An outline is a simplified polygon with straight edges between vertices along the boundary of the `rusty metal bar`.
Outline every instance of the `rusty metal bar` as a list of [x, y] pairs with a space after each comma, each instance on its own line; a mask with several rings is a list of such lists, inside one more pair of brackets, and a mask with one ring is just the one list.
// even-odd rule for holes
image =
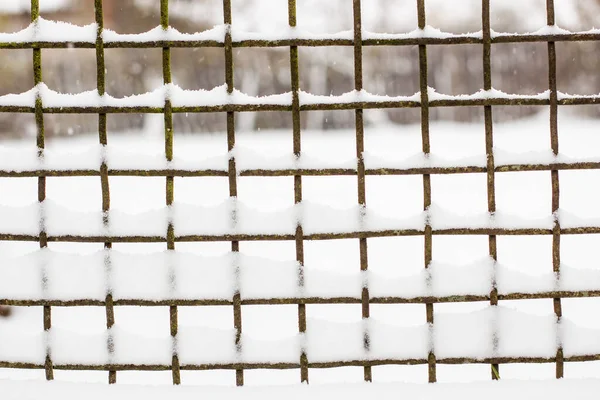
[[[420, 97], [422, 147], [423, 153], [427, 156], [430, 152], [429, 121], [429, 113], [428, 78], [427, 55], [426, 45], [420, 43], [419, 50]], [[432, 259], [432, 228], [429, 221], [429, 217], [427, 217], [424, 234], [424, 252], [425, 268], [428, 269]], [[431, 204], [431, 176], [428, 174], [423, 174], [424, 209], [428, 214]], [[430, 383], [436, 382], [436, 357], [432, 348], [428, 357], [428, 379]], [[426, 26], [425, 0], [417, 0], [418, 24], [419, 29], [423, 30]], [[433, 303], [426, 303], [426, 318], [431, 330], [433, 329], [434, 317]]]
[[[234, 87], [234, 71], [233, 50], [231, 30], [232, 24], [232, 15], [231, 0], [223, 0], [224, 22], [226, 26], [225, 41], [225, 78], [228, 94], [233, 93]], [[236, 330], [236, 336], [235, 343], [238, 354], [241, 353], [242, 319], [241, 299], [238, 286], [233, 298], [234, 326]], [[237, 198], [237, 178], [235, 157], [231, 156], [229, 160], [228, 172], [229, 184], [229, 192], [231, 200], [235, 202]], [[228, 151], [233, 151], [235, 144], [235, 126], [234, 111], [227, 111], [227, 131]], [[243, 367], [236, 370], [236, 385], [241, 387], [244, 383]], [[231, 240], [231, 250], [234, 254], [239, 252], [239, 240]], [[236, 269], [236, 281], [239, 280], [239, 267], [235, 265]], [[232, 217], [232, 221], [236, 221], [235, 208]]]
[[[487, 167], [487, 188], [488, 210], [491, 214], [496, 213], [495, 186], [495, 168], [493, 148], [493, 124], [492, 107], [488, 104], [484, 109]], [[492, 90], [491, 64], [491, 38], [490, 15], [490, 0], [482, 0], [482, 18], [483, 40], [483, 80], [484, 90]], [[497, 260], [497, 239], [496, 235], [490, 235], [488, 240], [489, 246], [489, 256], [496, 262]], [[493, 280], [493, 287], [490, 294], [490, 306], [498, 306], [498, 291], [496, 285], [496, 278], [494, 273]], [[491, 364], [491, 375], [492, 379], [496, 380], [500, 378], [500, 370], [498, 364]], [[493, 345], [496, 350], [498, 346], [498, 338], [496, 330], [494, 330]]]
[[[532, 96], [510, 98], [501, 97], [495, 98], [491, 97], [481, 98], [457, 98], [434, 100], [428, 102], [429, 107], [466, 107], [489, 106], [549, 106], [551, 100]], [[320, 103], [300, 104], [300, 111], [320, 111], [343, 110], [372, 109], [421, 108], [420, 101], [409, 99], [400, 99], [388, 101], [362, 101], [331, 103]], [[200, 113], [233, 112], [286, 111], [292, 111], [292, 105], [284, 104], [225, 104], [221, 105], [205, 105], [172, 107], [171, 113]], [[42, 111], [49, 114], [122, 113], [164, 113], [164, 107], [134, 106], [62, 106], [58, 107], [43, 107]], [[574, 96], [557, 100], [557, 105], [600, 105], [600, 96]], [[23, 113], [35, 113], [35, 107], [21, 106], [1, 105], [0, 112]]]
[[[38, 90], [35, 99], [35, 108], [34, 108], [36, 128], [37, 132], [36, 139], [38, 151], [38, 156], [41, 160], [44, 156], [45, 140], [43, 106], [41, 97]], [[40, 248], [47, 248], [48, 244], [47, 235], [45, 231], [45, 216], [43, 203], [46, 198], [46, 177], [40, 176], [37, 183], [39, 208], [40, 232], [38, 238]], [[37, 86], [42, 83], [42, 66], [41, 49], [33, 48], [33, 67], [34, 85]], [[54, 380], [53, 365], [50, 346], [46, 344], [46, 354], [44, 367], [46, 380]], [[50, 333], [51, 327], [51, 307], [47, 305], [43, 307], [43, 325], [46, 336]], [[32, 23], [37, 23], [39, 16], [39, 0], [31, 0], [31, 19]], [[44, 264], [42, 266], [42, 285], [45, 289], [47, 285], [47, 277]]]
[[[454, 303], [491, 301], [489, 295], [456, 295], [441, 297], [370, 297], [370, 304], [405, 304]], [[356, 297], [336, 297], [324, 298], [318, 297], [284, 298], [245, 299], [240, 300], [241, 305], [261, 305], [338, 304], [362, 304], [362, 298], [357, 295]], [[230, 306], [234, 304], [232, 300], [214, 299], [172, 299], [158, 300], [136, 299], [118, 299], [113, 301], [113, 306]], [[498, 294], [498, 300], [506, 300], [548, 299], [559, 298], [593, 298], [600, 297], [600, 290], [595, 291], [557, 291], [533, 293], [520, 293]], [[99, 306], [104, 307], [107, 303], [103, 300], [86, 299], [66, 300], [56, 300], [50, 299], [30, 300], [0, 299], [0, 305], [23, 306], [48, 306], [63, 307], [86, 306]]]
[[[365, 165], [363, 156], [364, 150], [364, 122], [362, 109], [355, 109], [355, 116], [356, 147], [357, 167], [357, 175], [358, 203], [364, 212], [366, 205], [366, 188]], [[362, 34], [361, 0], [353, 0], [353, 20], [354, 44], [354, 89], [358, 92], [363, 91]], [[368, 267], [368, 256], [367, 237], [359, 239], [359, 246], [360, 268], [362, 273], [366, 274]], [[362, 308], [362, 316], [364, 322], [370, 317], [369, 296], [368, 284], [362, 288], [361, 298]], [[364, 380], [368, 382], [372, 382], [372, 370], [371, 366], [364, 366]], [[370, 347], [369, 331], [365, 331], [363, 337], [363, 342], [365, 350], [368, 354]]]
[[[466, 228], [462, 227], [439, 229], [432, 229], [430, 225], [432, 235], [498, 235], [517, 236], [540, 235], [553, 235], [553, 228]], [[296, 235], [292, 233], [288, 234], [241, 234], [228, 234], [184, 235], [175, 237], [173, 241], [178, 242], [253, 241], [291, 241], [296, 240]], [[302, 240], [321, 240], [384, 237], [419, 236], [424, 235], [427, 231], [427, 225], [424, 229], [401, 229], [378, 231], [363, 231], [332, 233], [319, 233], [305, 234]], [[116, 243], [166, 243], [168, 238], [161, 236], [96, 236], [61, 235], [45, 237], [48, 242], [64, 242], [97, 243], [111, 242]], [[600, 234], [600, 227], [584, 227], [560, 228], [561, 235]], [[0, 240], [7, 241], [30, 241], [37, 242], [41, 239], [39, 235], [0, 233]]]
[[[232, 48], [271, 48], [297, 46], [306, 47], [354, 46], [354, 39], [327, 38], [311, 39], [304, 38], [291, 38], [287, 39], [263, 39], [243, 40], [232, 42]], [[466, 35], [457, 35], [443, 38], [435, 37], [405, 37], [378, 39], [363, 39], [362, 46], [401, 46], [434, 45], [482, 44], [483, 40], [480, 35], [474, 34], [472, 36]], [[513, 34], [499, 35], [492, 38], [492, 44], [510, 43], [563, 42], [594, 41], [600, 40], [600, 33], [588, 32], [574, 32], [562, 34]], [[104, 47], [108, 49], [121, 48], [221, 48], [225, 47], [224, 42], [211, 40], [190, 40], [182, 41], [151, 40], [147, 41], [130, 41], [106, 42]], [[90, 42], [73, 40], [66, 42], [31, 41], [17, 42], [0, 42], [0, 49], [65, 48], [86, 48], [93, 49], [95, 46], [94, 42]]]
[[[453, 166], [451, 167], [421, 167], [365, 169], [365, 175], [381, 175], [385, 176], [398, 175], [449, 174], [488, 173], [487, 167], [479, 166]], [[350, 176], [357, 175], [357, 169], [335, 168], [325, 169], [251, 169], [239, 171], [239, 176], [260, 176], [264, 177], [285, 176]], [[134, 169], [122, 170], [108, 169], [105, 173], [110, 176], [160, 177], [165, 176], [183, 177], [228, 176], [228, 172], [224, 170], [184, 170], [172, 169], [138, 170]], [[570, 170], [583, 170], [600, 169], [600, 162], [575, 162], [573, 163], [526, 164], [501, 165], [493, 167], [495, 172]], [[9, 177], [40, 177], [101, 176], [103, 172], [99, 170], [82, 169], [64, 170], [47, 170], [16, 171], [8, 170], [0, 170], [0, 178]]]
[[[293, 140], [293, 150], [295, 158], [299, 158], [301, 154], [301, 123], [299, 94], [300, 86], [298, 46], [290, 46], [290, 68], [292, 99], [292, 118]], [[303, 239], [304, 235], [302, 225], [298, 224], [295, 235], [296, 260], [299, 266], [298, 277], [298, 284], [301, 289], [304, 287], [304, 243]], [[308, 366], [308, 359], [306, 353], [306, 349], [302, 348], [300, 359], [300, 377], [302, 383], [309, 383]], [[306, 304], [298, 304], [298, 325], [300, 334], [305, 335], [307, 326], [306, 317]], [[294, 177], [294, 203], [299, 205], [302, 201], [302, 175], [297, 173]], [[291, 28], [296, 27], [297, 23], [296, 0], [288, 0], [288, 23]]]
[[[103, 223], [106, 228], [109, 224], [110, 193], [108, 167], [105, 158], [107, 142], [107, 113], [98, 114], [98, 122], [99, 142], [103, 147], [102, 162], [100, 170], [102, 198]], [[95, 21], [97, 26], [96, 41], [96, 57], [97, 89], [100, 96], [105, 94], [105, 68], [104, 46], [102, 34], [104, 28], [103, 7], [103, 0], [95, 0], [94, 6], [95, 10]], [[105, 300], [106, 316], [106, 325], [109, 332], [107, 339], [107, 350], [111, 356], [114, 352], [114, 344], [112, 335], [110, 330], [113, 326], [115, 322], [112, 295], [112, 289], [108, 286]], [[106, 276], [108, 281], [110, 276], [111, 266], [111, 260], [108, 251], [105, 257]], [[110, 385], [116, 383], [117, 375], [117, 370], [110, 370], [108, 373], [108, 381]], [[112, 248], [112, 243], [108, 241], [104, 243], [104, 247], [107, 251]]]
[[[170, 331], [173, 343], [172, 368], [172, 381], [174, 385], [179, 385], [181, 382], [179, 357], [177, 353], [176, 339], [178, 330], [178, 313], [177, 306], [170, 306]], [[165, 99], [164, 113], [165, 145], [165, 153], [166, 161], [169, 162], [173, 160], [173, 124], [171, 100]], [[169, 46], [162, 49], [163, 84], [167, 85], [172, 82], [171, 73], [171, 54]], [[161, 28], [166, 31], [169, 27], [169, 0], [160, 0], [161, 16]], [[174, 176], [166, 176], [166, 204], [168, 208], [173, 204], [174, 198]], [[171, 218], [168, 223], [166, 236], [167, 240], [167, 249], [172, 251], [175, 250], [175, 237], [174, 228]]]
[[[480, 358], [458, 357], [456, 358], [440, 358], [436, 363], [447, 365], [480, 364], [492, 364], [533, 363], [539, 364], [556, 362], [556, 358], [532, 357], [506, 357]], [[57, 364], [54, 369], [61, 370], [78, 370], [101, 371], [113, 370], [122, 371], [171, 371], [171, 365], [161, 364], [110, 364], [106, 365], [66, 364]], [[360, 360], [317, 362], [309, 363], [309, 368], [317, 368], [321, 369], [354, 366], [360, 367], [369, 366], [394, 365], [423, 365], [428, 363], [428, 359], [380, 359], [376, 360]], [[271, 369], [297, 369], [301, 366], [296, 363], [231, 363], [227, 364], [183, 364], [180, 370], [208, 370]], [[6, 362], [0, 361], [0, 368], [39, 369], [45, 368], [42, 364], [15, 362]], [[600, 361], [600, 353], [567, 357], [563, 358], [565, 362]]]
[[[558, 101], [556, 61], [556, 47], [555, 42], [549, 41], [547, 45], [548, 51], [548, 71], [550, 95], [550, 135], [551, 147], [554, 155], [558, 155], [559, 151], [558, 130]], [[558, 277], [560, 273], [560, 240], [561, 228], [556, 214], [559, 208], [559, 175], [558, 170], [551, 170], [552, 199], [552, 211], [555, 216], [555, 224], [553, 230], [552, 250], [553, 270]], [[562, 346], [558, 347], [556, 357], [556, 379], [564, 377], [564, 360]], [[547, 25], [551, 26], [555, 26], [555, 17], [554, 0], [546, 0], [547, 21]], [[556, 298], [553, 300], [554, 310], [557, 319], [559, 322], [562, 316], [561, 298]]]

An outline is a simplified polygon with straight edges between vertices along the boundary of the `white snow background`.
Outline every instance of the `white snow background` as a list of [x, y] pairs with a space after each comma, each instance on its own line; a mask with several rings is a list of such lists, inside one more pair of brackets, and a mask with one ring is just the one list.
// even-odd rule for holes
[[308, 398], [315, 399], [324, 399], [334, 397], [342, 397], [351, 400], [358, 400], [375, 396], [379, 399], [397, 398], [399, 394], [426, 400], [443, 398], [452, 399], [479, 399], [483, 395], [492, 400], [501, 400], [516, 393], [523, 396], [533, 396], [544, 394], [545, 398], [552, 400], [563, 399], [575, 393], [578, 399], [596, 399], [598, 388], [598, 380], [562, 380], [551, 381], [519, 381], [479, 382], [455, 384], [440, 383], [433, 385], [376, 383], [368, 384], [297, 385], [291, 386], [227, 388], [217, 387], [164, 386], [160, 387], [132, 385], [117, 385], [81, 384], [60, 382], [44, 383], [34, 382], [0, 381], [3, 391], [3, 398], [9, 400], [31, 400], [38, 399], [42, 391], [47, 398], [67, 398], [78, 399], [84, 397], [88, 400], [141, 398], [152, 400], [158, 400], [166, 398], [186, 399], [196, 399], [200, 395], [210, 398], [227, 399], [285, 399], [299, 400]]
[[[358, 239], [305, 241], [306, 287], [298, 291], [294, 241], [241, 242], [238, 255], [231, 255], [229, 242], [176, 243], [176, 253], [165, 253], [166, 244], [115, 244], [110, 254], [112, 268], [107, 274], [102, 244], [51, 243], [44, 251], [35, 242], [0, 242], [0, 297], [11, 299], [103, 299], [109, 288], [117, 299], [231, 299], [237, 284], [243, 299], [308, 296], [360, 298], [361, 289], [367, 281], [371, 296], [488, 295], [495, 274], [500, 294], [560, 290], [600, 290], [600, 266], [596, 263], [599, 238], [594, 235], [564, 235], [561, 239], [561, 278], [552, 273], [551, 236], [498, 236], [498, 266], [489, 261], [487, 236], [434, 236], [430, 285], [424, 275], [423, 237], [369, 238], [369, 273], [360, 274]], [[297, 362], [304, 346], [311, 361], [399, 358], [425, 358], [432, 347], [438, 358], [510, 356], [553, 357], [559, 344], [567, 356], [600, 353], [600, 298], [562, 299], [564, 319], [557, 325], [551, 299], [503, 301], [493, 310], [486, 302], [436, 304], [434, 329], [427, 327], [424, 304], [371, 305], [371, 320], [362, 321], [360, 305], [307, 305], [308, 326], [305, 338], [298, 335], [296, 306], [243, 306], [242, 353], [235, 354], [232, 306], [179, 307], [179, 331], [176, 346], [181, 363]], [[247, 233], [293, 234], [297, 222], [303, 225], [305, 234], [365, 230], [424, 229], [422, 176], [367, 176], [367, 207], [364, 214], [357, 205], [356, 177], [303, 177], [303, 205], [293, 206], [293, 177], [238, 177], [239, 198], [229, 199], [227, 177], [175, 178], [175, 205], [165, 208], [165, 177], [111, 177], [111, 224], [102, 226], [100, 177], [47, 178], [47, 201], [37, 205], [37, 178], [0, 178], [0, 232], [36, 235], [40, 228], [38, 217], [43, 212], [48, 235], [165, 235], [168, 220], [173, 222], [176, 235]], [[227, 153], [226, 134], [175, 135], [174, 161], [165, 162], [159, 118], [148, 117], [144, 132], [109, 133], [109, 145], [102, 150], [95, 134], [48, 139], [44, 160], [38, 160], [34, 141], [3, 141], [0, 147], [0, 169], [22, 171], [39, 169], [98, 169], [103, 159], [111, 169], [211, 169], [226, 171], [228, 158], [235, 156], [238, 169], [356, 168], [354, 131], [302, 131], [302, 157], [293, 157], [291, 131], [238, 132], [235, 151]], [[52, 307], [52, 331], [44, 333], [41, 307], [16, 308], [12, 319], [0, 320], [0, 360], [43, 363], [47, 345], [55, 363], [170, 363], [173, 347], [169, 331], [169, 307], [135, 307], [115, 306], [115, 326], [107, 333], [104, 307]], [[550, 171], [496, 173], [497, 214], [487, 215], [486, 174], [433, 175], [432, 182], [433, 203], [429, 215], [433, 229], [455, 227], [552, 228]], [[435, 122], [431, 126], [432, 155], [423, 157], [419, 126], [366, 126], [365, 161], [367, 169], [436, 166], [486, 166], [484, 125]], [[495, 164], [599, 161], [600, 121], [574, 118], [561, 106], [559, 123], [560, 155], [551, 154], [547, 107], [540, 107], [541, 113], [533, 118], [494, 125]], [[186, 92], [172, 86], [135, 98], [120, 100], [90, 92], [74, 96], [57, 94], [42, 85], [26, 93], [0, 97], [0, 104], [30, 106], [38, 89], [46, 106], [143, 104], [160, 107], [168, 91], [183, 104], [263, 103], [290, 104], [289, 93], [259, 100], [239, 93], [228, 99], [222, 87], [210, 92]], [[560, 171], [561, 207], [558, 217], [563, 228], [600, 225], [598, 170]], [[76, 28], [41, 20], [20, 33], [0, 34], [0, 41], [61, 40], [76, 33], [80, 41], [95, 41], [95, 26]], [[426, 382], [427, 365], [373, 367], [374, 382]], [[439, 365], [439, 382], [489, 381], [490, 365]], [[244, 377], [248, 386], [298, 383], [299, 370], [247, 370]], [[502, 379], [552, 379], [555, 364], [534, 365], [501, 364]], [[362, 367], [309, 370], [311, 384], [361, 382]], [[182, 384], [234, 385], [235, 371], [182, 371]], [[170, 384], [171, 372], [118, 371], [118, 383]], [[107, 382], [107, 372], [54, 370], [56, 381]], [[566, 378], [598, 377], [599, 362], [565, 364]], [[467, 391], [485, 387], [481, 383], [473, 386], [424, 387], [401, 386], [420, 395], [438, 395], [443, 390]], [[0, 378], [43, 380], [44, 370], [0, 369]], [[543, 383], [545, 389], [572, 393], [574, 387], [595, 390], [597, 382]], [[3, 380], [0, 387], [11, 397], [37, 388]], [[223, 38], [223, 31], [218, 27], [199, 36], [175, 36], [180, 40]], [[375, 95], [351, 92], [334, 101], [379, 100]], [[371, 333], [371, 351], [365, 354], [361, 336], [366, 328]], [[539, 390], [542, 383], [515, 383], [516, 390]], [[302, 93], [303, 104], [334, 100]], [[137, 38], [105, 31], [105, 40], [133, 40]], [[262, 30], [243, 26], [236, 40], [253, 37], [249, 32]], [[115, 353], [109, 356], [105, 343], [109, 334], [115, 339]], [[82, 388], [55, 383], [51, 389], [65, 392]], [[233, 206], [238, 208], [238, 222], [232, 226], [229, 216]], [[351, 35], [342, 28], [327, 26], [341, 38]], [[493, 327], [498, 328], [499, 348], [492, 348]], [[240, 283], [234, 280], [233, 264], [240, 265]], [[373, 386], [383, 394], [399, 386]], [[321, 397], [340, 388], [333, 385], [322, 389]], [[281, 389], [281, 396], [294, 396], [296, 391]], [[362, 386], [344, 386], [344, 391], [361, 390]], [[499, 395], [502, 385], [484, 393]], [[532, 33], [544, 25], [527, 26]], [[155, 38], [151, 32], [137, 40]]]

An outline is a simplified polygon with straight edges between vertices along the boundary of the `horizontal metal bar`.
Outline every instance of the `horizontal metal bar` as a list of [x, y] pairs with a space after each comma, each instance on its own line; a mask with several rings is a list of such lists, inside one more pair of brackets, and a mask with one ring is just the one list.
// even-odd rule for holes
[[[432, 235], [483, 235], [516, 236], [549, 235], [553, 234], [553, 229], [549, 228], [470, 228], [458, 227], [456, 228], [437, 229], [432, 230]], [[206, 235], [181, 235], [174, 238], [175, 242], [217, 242], [224, 241], [228, 242], [235, 241], [287, 241], [296, 240], [296, 234], [242, 234]], [[118, 236], [48, 235], [47, 242], [101, 243], [166, 243], [167, 238], [162, 236]], [[426, 234], [424, 230], [416, 229], [398, 229], [396, 230], [344, 232], [340, 233], [319, 233], [307, 234], [302, 237], [303, 240], [310, 240], [357, 239], [364, 238], [387, 237], [418, 236]], [[39, 235], [0, 233], [0, 241], [30, 241], [35, 242], [39, 241]], [[560, 228], [560, 234], [600, 234], [600, 226], [592, 227]]]
[[[530, 98], [494, 98], [464, 99], [458, 98], [433, 100], [428, 103], [429, 107], [463, 107], [486, 106], [545, 106], [550, 104], [550, 99]], [[325, 103], [305, 104], [300, 106], [300, 111], [323, 111], [369, 109], [421, 108], [420, 101], [406, 100], [398, 100], [396, 101], [370, 101], [338, 103]], [[128, 106], [71, 106], [67, 107], [43, 107], [42, 112], [50, 114], [105, 114], [152, 113], [156, 114], [164, 113], [164, 107]], [[237, 112], [288, 111], [292, 111], [292, 105], [274, 104], [225, 104], [214, 106], [196, 106], [174, 107], [170, 110], [174, 113], [204, 113]], [[576, 96], [558, 100], [558, 105], [593, 105], [600, 104], [600, 97]], [[23, 113], [35, 113], [35, 107], [30, 107], [6, 105], [0, 106], [0, 112]]]
[[[434, 45], [483, 44], [483, 39], [475, 36], [452, 36], [444, 38], [426, 37], [417, 38], [413, 37], [369, 38], [362, 40], [362, 46], [399, 46]], [[330, 38], [311, 39], [291, 38], [274, 40], [262, 39], [236, 41], [232, 42], [233, 47], [264, 48], [291, 47], [289, 46], [307, 47], [354, 46], [354, 39]], [[491, 40], [491, 44], [512, 43], [596, 41], [600, 40], [600, 33], [575, 32], [567, 34], [516, 34], [512, 35], [502, 34], [494, 36]], [[212, 40], [170, 41], [104, 41], [103, 45], [105, 49], [124, 48], [224, 48], [224, 42]], [[42, 49], [63, 48], [95, 49], [95, 42], [84, 42], [80, 41], [62, 42], [34, 41], [32, 42], [0, 42], [0, 49], [27, 49], [38, 48]]]
[[[106, 364], [102, 365], [82, 364], [54, 364], [52, 368], [60, 370], [83, 370], [106, 371], [165, 371], [173, 369], [170, 364]], [[453, 365], [458, 364], [490, 364], [533, 363], [556, 363], [556, 357], [488, 357], [480, 359], [468, 357], [455, 357], [453, 358], [437, 358], [436, 363]], [[181, 370], [220, 370], [261, 369], [300, 369], [300, 363], [242, 363], [204, 364], [187, 364], [183, 363], [179, 366]], [[308, 367], [321, 369], [330, 368], [352, 366], [404, 365], [415, 365], [428, 364], [428, 359], [377, 359], [373, 360], [357, 360], [322, 362], [308, 362]], [[0, 368], [31, 369], [45, 369], [44, 364], [0, 361]], [[564, 362], [600, 361], [600, 354], [590, 354], [568, 357], [564, 357]]]
[[[356, 297], [311, 297], [244, 299], [240, 300], [242, 305], [287, 305], [310, 304], [361, 304], [362, 298], [359, 293]], [[431, 296], [409, 298], [403, 297], [369, 297], [369, 304], [416, 304], [439, 303], [456, 303], [490, 301], [489, 295], [455, 295], [439, 297]], [[137, 299], [116, 299], [111, 303], [115, 306], [233, 306], [233, 300], [221, 299], [169, 299], [159, 300]], [[105, 300], [91, 299], [58, 300], [46, 299], [28, 299], [24, 300], [10, 299], [0, 299], [0, 305], [15, 306], [53, 306], [64, 307], [87, 306], [98, 306], [105, 307]], [[498, 295], [499, 300], [547, 299], [562, 298], [589, 298], [600, 297], [600, 290], [593, 291], [554, 291], [534, 293], [511, 293]]]
[[[366, 169], [364, 174], [375, 176], [441, 174], [486, 173], [488, 168], [477, 166], [458, 166], [456, 167], [422, 167]], [[222, 170], [191, 170], [171, 169], [151, 170], [129, 169], [125, 170], [115, 169], [109, 169], [107, 173], [111, 176], [162, 177], [172, 176], [177, 177], [227, 177], [229, 172]], [[252, 169], [239, 171], [240, 176], [278, 177], [283, 176], [355, 176], [357, 173], [355, 169], [336, 168], [329, 168], [325, 169], [284, 169], [280, 170]], [[573, 163], [525, 164], [501, 165], [496, 167], [494, 172], [540, 171], [563, 170], [585, 170], [600, 169], [600, 162], [577, 162]], [[75, 169], [73, 170], [48, 170], [18, 171], [0, 170], [0, 178], [13, 177], [17, 178], [38, 177], [66, 177], [101, 176], [100, 170], [84, 169]]]

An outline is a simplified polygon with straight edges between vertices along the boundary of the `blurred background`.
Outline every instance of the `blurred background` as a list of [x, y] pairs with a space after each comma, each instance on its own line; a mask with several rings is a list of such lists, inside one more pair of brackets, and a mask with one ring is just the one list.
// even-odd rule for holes
[[[492, 80], [494, 88], [510, 93], [535, 94], [548, 90], [546, 43], [494, 44], [492, 52]], [[411, 95], [419, 90], [417, 46], [374, 46], [364, 48], [364, 73], [365, 91], [381, 95]], [[483, 88], [482, 45], [469, 45], [429, 46], [429, 85], [444, 94], [469, 94]], [[234, 50], [236, 89], [253, 96], [290, 92], [289, 47], [271, 49], [239, 48]], [[119, 97], [150, 91], [162, 84], [161, 49], [106, 49], [107, 93]], [[321, 48], [300, 48], [301, 90], [320, 95], [339, 94], [353, 90], [353, 48], [348, 46]], [[573, 94], [600, 94], [600, 42], [558, 42], [558, 90]], [[95, 49], [43, 49], [43, 80], [53, 90], [70, 93], [94, 89], [96, 85]], [[216, 48], [172, 49], [172, 71], [174, 83], [186, 89], [209, 89], [224, 84], [224, 50]], [[104, 0], [105, 28], [121, 33], [142, 33], [160, 24], [160, 0]], [[408, 32], [417, 28], [416, 0], [363, 0], [363, 26], [366, 31], [391, 33]], [[352, 0], [298, 0], [298, 27], [312, 32], [331, 33], [352, 29]], [[492, 0], [492, 29], [497, 32], [534, 32], [546, 24], [546, 0]], [[462, 33], [481, 31], [481, 0], [427, 0], [427, 24], [447, 32]], [[288, 25], [286, 0], [232, 0], [234, 26], [240, 30], [268, 34]], [[170, 25], [182, 32], [192, 33], [205, 30], [223, 23], [222, 0], [170, 0]], [[0, 95], [28, 91], [33, 85], [31, 50], [0, 49]], [[600, 0], [555, 0], [557, 25], [572, 31], [585, 31], [600, 26]], [[40, 0], [42, 18], [84, 25], [94, 22], [93, 0]], [[96, 115], [46, 115], [47, 135], [65, 135], [96, 131]], [[17, 32], [30, 24], [30, 0], [0, 0], [0, 32]], [[302, 114], [302, 127], [314, 129], [332, 129], [353, 127], [352, 111], [313, 111]], [[291, 127], [290, 113], [238, 113], [237, 118], [238, 130], [250, 130]], [[175, 129], [179, 132], [208, 132], [225, 130], [225, 118], [216, 114], [175, 115]], [[33, 115], [0, 113], [0, 135], [5, 138], [35, 135]], [[445, 107], [432, 109], [432, 119], [475, 122], [483, 119], [483, 107]], [[390, 109], [369, 113], [368, 123], [416, 123], [420, 117], [419, 109]], [[152, 129], [152, 119], [141, 115], [109, 115], [109, 129], [113, 131]], [[494, 117], [498, 121], [524, 117], [536, 112], [540, 107], [496, 107]], [[600, 116], [599, 107], [576, 107], [568, 111], [588, 116]]]

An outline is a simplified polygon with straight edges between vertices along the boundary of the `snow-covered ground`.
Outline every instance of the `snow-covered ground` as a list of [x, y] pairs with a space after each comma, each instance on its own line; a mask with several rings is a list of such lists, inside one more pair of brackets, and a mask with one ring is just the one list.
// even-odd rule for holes
[[135, 398], [143, 398], [149, 400], [171, 398], [184, 400], [202, 397], [225, 399], [242, 399], [246, 400], [261, 399], [267, 400], [284, 398], [299, 400], [309, 398], [319, 400], [335, 397], [351, 400], [368, 398], [375, 396], [379, 399], [388, 399], [397, 398], [399, 394], [425, 400], [442, 398], [450, 400], [457, 399], [471, 400], [480, 399], [482, 395], [491, 400], [501, 400], [511, 396], [523, 396], [542, 397], [551, 400], [563, 399], [575, 393], [578, 399], [596, 399], [600, 384], [597, 380], [566, 380], [550, 382], [544, 381], [524, 381], [457, 384], [418, 385], [410, 384], [355, 384], [312, 386], [303, 385], [255, 388], [177, 387], [142, 387], [126, 385], [112, 386], [103, 385], [54, 383], [8, 382], [0, 380], [0, 387], [6, 400], [31, 400], [43, 397], [53, 399], [76, 399], [84, 397], [91, 400], [110, 398], [116, 400]]
[[[3, 299], [102, 299], [110, 286], [116, 299], [231, 299], [236, 283], [245, 299], [308, 296], [334, 296], [360, 298], [361, 286], [367, 280], [371, 296], [488, 295], [494, 273], [500, 294], [562, 290], [600, 290], [600, 267], [594, 261], [600, 238], [595, 235], [563, 235], [561, 242], [561, 275], [558, 281], [552, 271], [551, 236], [498, 236], [498, 266], [489, 263], [487, 236], [478, 235], [434, 236], [430, 284], [424, 274], [423, 236], [368, 238], [369, 274], [360, 274], [358, 239], [305, 241], [306, 285], [302, 293], [297, 287], [294, 241], [241, 242], [239, 256], [231, 256], [229, 242], [176, 243], [176, 254], [165, 254], [166, 243], [114, 244], [111, 270], [107, 275], [102, 244], [49, 243], [49, 250], [39, 252], [37, 242], [1, 242], [0, 289]], [[180, 307], [177, 348], [182, 364], [241, 361], [298, 363], [301, 346], [306, 348], [310, 361], [400, 358], [425, 358], [432, 345], [438, 359], [450, 357], [530, 356], [553, 357], [560, 342], [567, 356], [600, 353], [600, 319], [594, 311], [600, 304], [600, 298], [563, 299], [563, 321], [557, 326], [551, 299], [501, 301], [499, 309], [490, 309], [487, 302], [435, 304], [435, 328], [427, 329], [424, 304], [371, 304], [371, 321], [362, 321], [360, 305], [307, 305], [308, 328], [306, 337], [298, 337], [297, 308], [293, 305], [267, 306], [243, 305], [242, 354], [235, 355], [232, 306]], [[165, 177], [110, 177], [111, 209], [109, 232], [116, 235], [165, 235], [168, 218], [173, 221], [176, 235], [243, 233], [292, 234], [298, 220], [305, 228], [305, 233], [424, 228], [422, 180], [420, 175], [367, 177], [367, 209], [363, 215], [357, 207], [356, 176], [304, 176], [302, 207], [293, 207], [293, 177], [238, 177], [238, 200], [230, 202], [227, 177], [175, 177], [175, 204], [169, 209], [165, 208]], [[41, 307], [17, 308], [12, 319], [0, 320], [0, 360], [42, 363], [48, 343], [55, 363], [170, 363], [172, 348], [168, 307], [115, 307], [115, 354], [107, 354], [104, 307], [53, 307], [51, 335], [44, 336]], [[487, 214], [486, 173], [433, 175], [431, 221], [434, 228], [463, 227], [552, 227], [550, 171], [496, 173], [497, 215], [491, 219]], [[48, 234], [103, 235], [100, 177], [47, 178], [47, 203], [39, 210], [36, 178], [0, 178], [0, 233], [36, 234], [39, 229], [37, 218], [43, 211]], [[367, 169], [434, 166], [485, 166], [484, 125], [437, 122], [431, 125], [432, 153], [428, 160], [421, 153], [420, 126], [367, 126], [364, 153]], [[293, 159], [291, 131], [239, 132], [234, 153], [239, 171], [256, 168], [354, 168], [356, 163], [354, 131], [302, 131], [302, 159]], [[547, 111], [532, 118], [494, 126], [496, 165], [552, 162]], [[166, 169], [160, 123], [150, 117], [145, 132], [110, 133], [106, 159], [110, 169]], [[560, 171], [561, 201], [560, 219], [562, 227], [598, 225], [599, 170]], [[227, 171], [226, 134], [175, 135], [173, 167], [184, 169], [206, 168]], [[600, 121], [576, 119], [560, 108], [560, 162], [600, 161], [598, 153]], [[43, 167], [61, 169], [98, 169], [102, 158], [95, 134], [49, 139]], [[38, 168], [33, 137], [30, 141], [3, 141], [1, 168], [25, 171]], [[373, 367], [374, 382], [426, 382], [426, 365]], [[489, 365], [438, 365], [438, 381], [449, 382], [490, 379]], [[360, 367], [309, 370], [311, 384], [362, 381]], [[279, 371], [254, 370], [244, 373], [248, 385], [299, 382], [298, 369]], [[553, 378], [553, 363], [533, 365], [501, 365], [502, 378]], [[234, 371], [182, 371], [182, 384], [234, 384]], [[171, 383], [170, 371], [156, 372], [118, 372], [118, 383]], [[56, 380], [107, 382], [106, 372], [55, 371]], [[565, 376], [571, 378], [598, 376], [600, 363], [566, 363]], [[43, 379], [43, 370], [0, 370], [0, 377]], [[365, 354], [361, 337], [366, 328], [371, 334], [371, 351]], [[231, 207], [238, 207], [237, 225], [230, 225]], [[491, 339], [496, 328], [500, 345], [495, 349]], [[240, 266], [239, 283], [234, 277], [233, 264]], [[48, 281], [42, 286], [42, 269]]]

